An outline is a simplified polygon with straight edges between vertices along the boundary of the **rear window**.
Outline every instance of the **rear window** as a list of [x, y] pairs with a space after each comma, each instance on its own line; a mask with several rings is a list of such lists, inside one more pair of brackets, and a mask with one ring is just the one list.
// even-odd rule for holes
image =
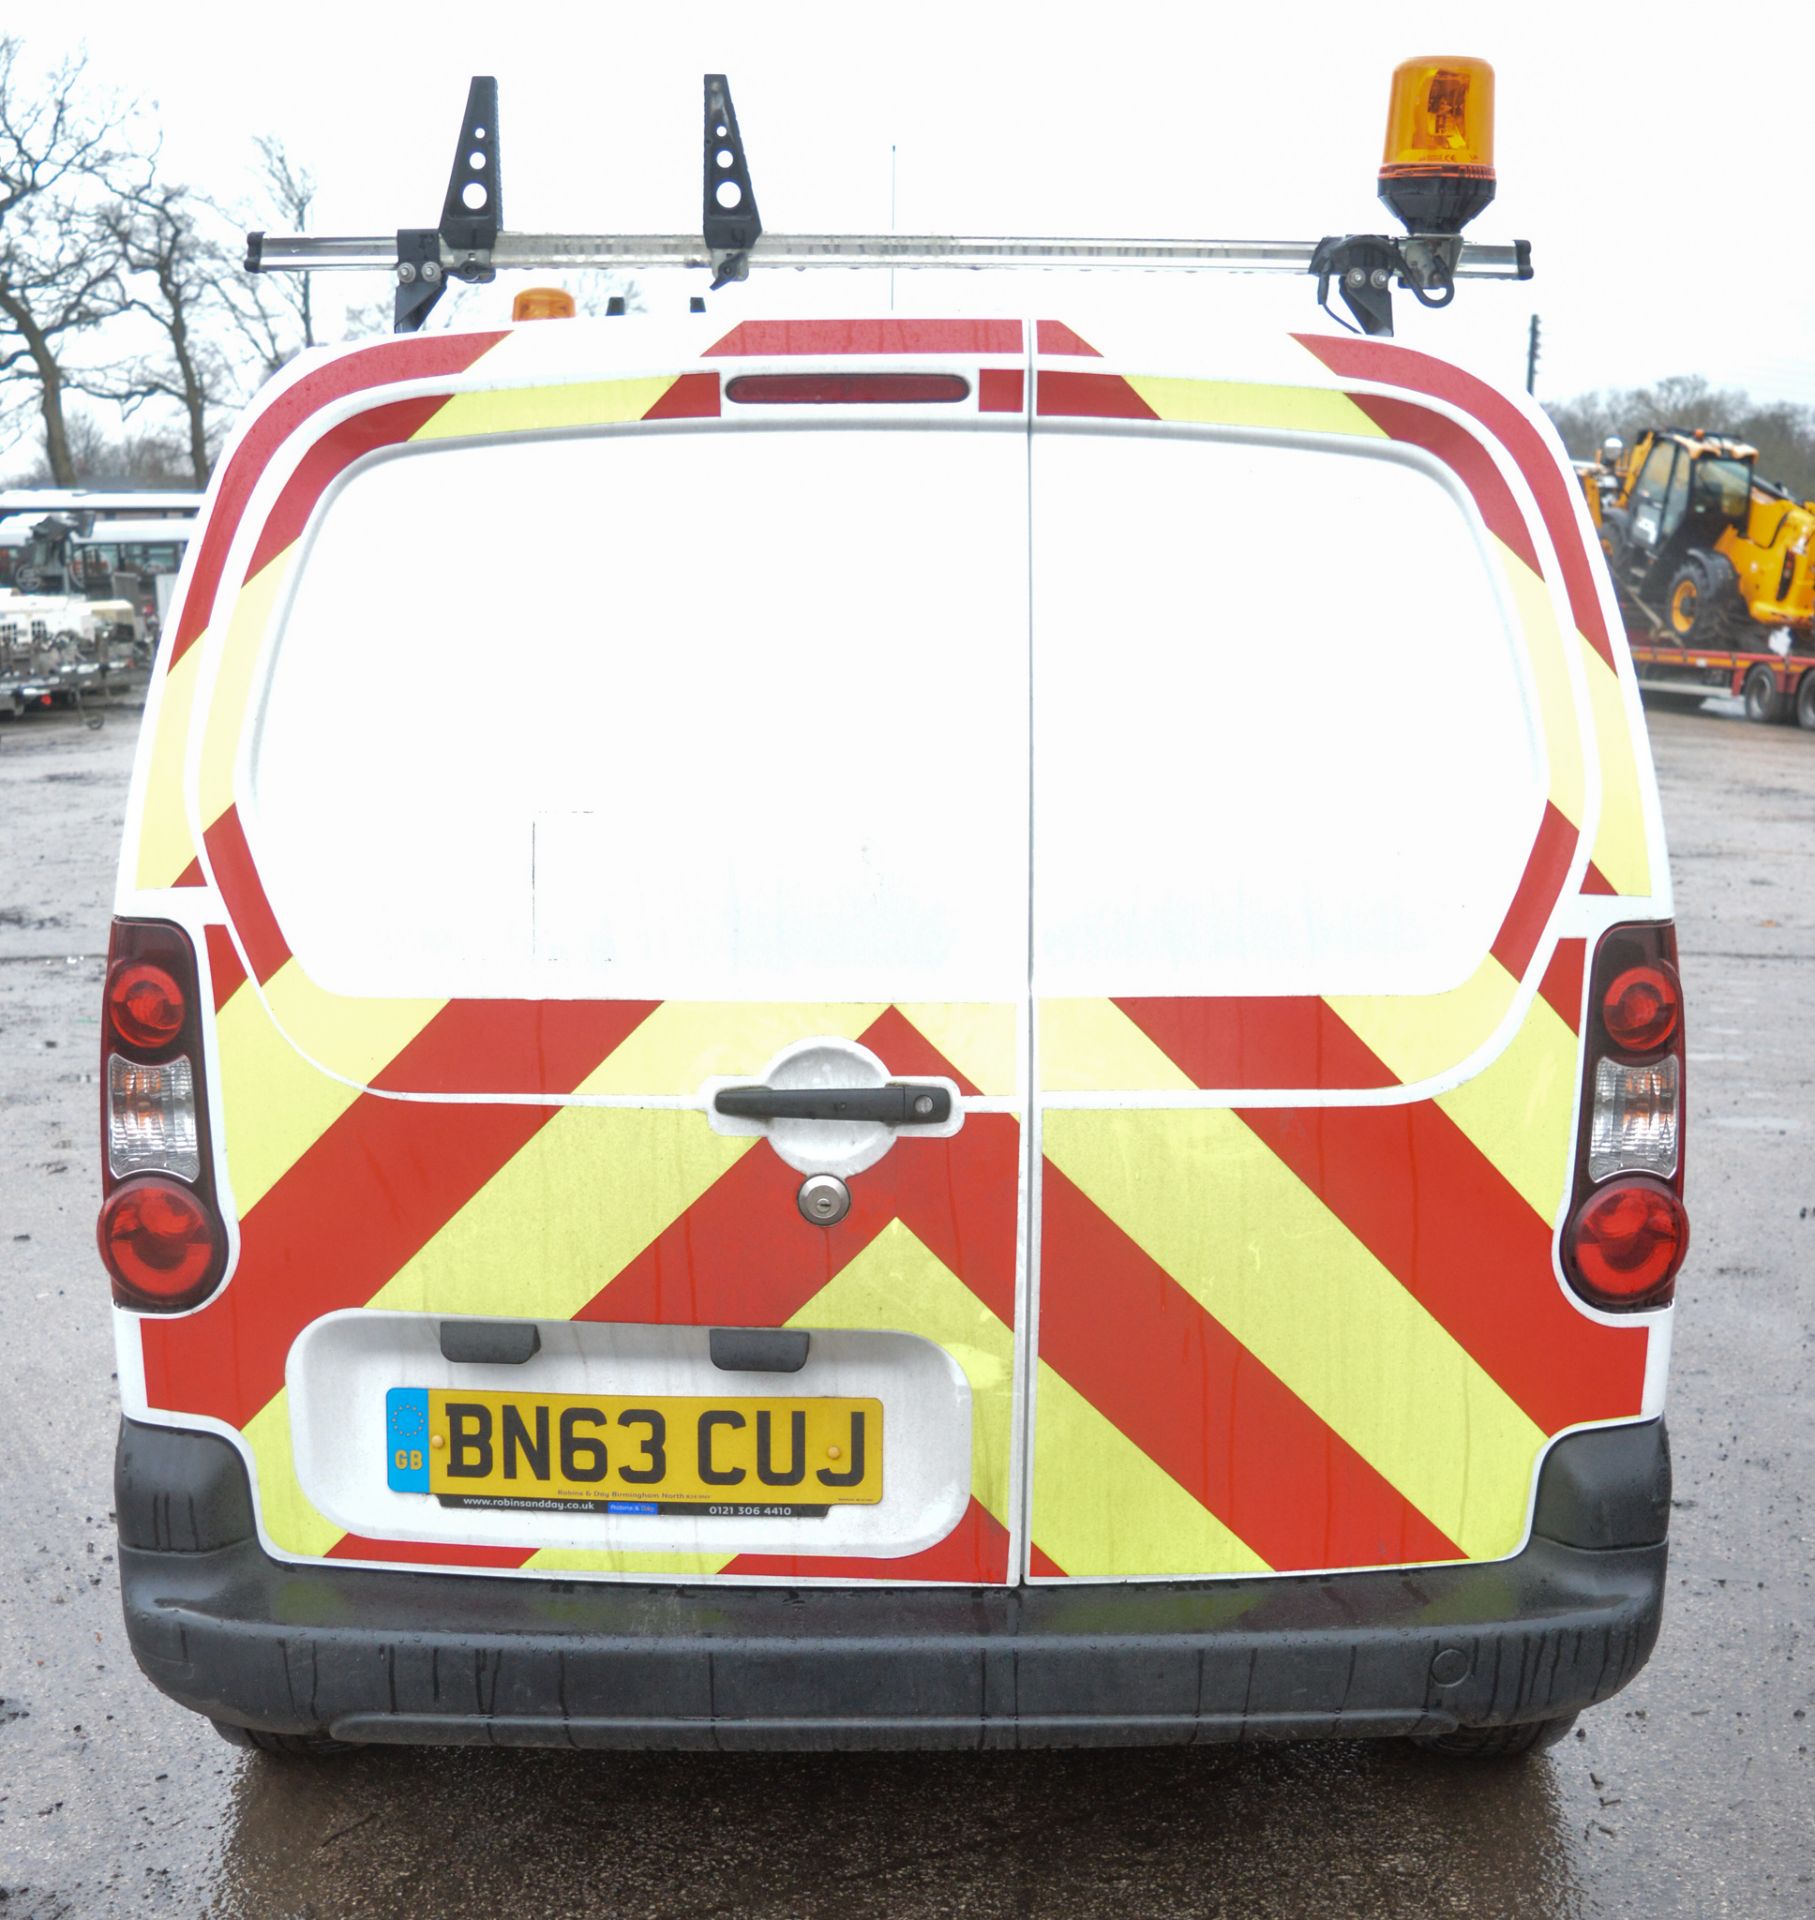
[[355, 471], [329, 499], [303, 553], [256, 721], [249, 832], [286, 936], [314, 979], [341, 993], [825, 1000], [1017, 998], [1028, 982], [1031, 670], [1034, 983], [1051, 995], [1435, 992], [1466, 980], [1490, 948], [1539, 826], [1548, 781], [1528, 666], [1491, 545], [1449, 480], [1412, 457], [1162, 433], [1042, 428], [1033, 441], [1030, 570], [1028, 442], [1018, 432], [813, 427], [663, 431], [456, 446], [388, 456]]
[[256, 720], [249, 833], [285, 935], [313, 978], [341, 993], [778, 999], [999, 998], [1024, 992], [1027, 968], [1027, 709], [1026, 440], [1013, 433], [761, 427], [481, 444], [405, 453], [356, 470], [327, 503], [303, 558]]
[[1036, 988], [1052, 996], [1437, 992], [1467, 979], [1489, 950], [1521, 875], [1543, 812], [1548, 781], [1540, 725], [1512, 615], [1489, 546], [1447, 481], [1407, 457], [1093, 429], [1036, 435], [1033, 473]]

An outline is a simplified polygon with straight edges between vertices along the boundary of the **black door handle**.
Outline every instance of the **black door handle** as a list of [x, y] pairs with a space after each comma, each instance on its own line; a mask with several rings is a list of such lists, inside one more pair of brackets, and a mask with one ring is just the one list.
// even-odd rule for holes
[[938, 1125], [950, 1119], [952, 1102], [949, 1089], [934, 1085], [892, 1082], [881, 1086], [857, 1088], [778, 1088], [760, 1084], [719, 1089], [714, 1100], [715, 1111], [728, 1116], [755, 1119], [793, 1118], [877, 1122], [891, 1127]]

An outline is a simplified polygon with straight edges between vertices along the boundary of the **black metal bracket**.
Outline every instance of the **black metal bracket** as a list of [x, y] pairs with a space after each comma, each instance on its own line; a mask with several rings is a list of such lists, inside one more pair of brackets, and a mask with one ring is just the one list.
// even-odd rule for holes
[[397, 283], [394, 299], [394, 332], [411, 333], [418, 331], [446, 288], [440, 257], [441, 243], [437, 228], [399, 229], [397, 237]]
[[1316, 247], [1308, 270], [1318, 276], [1317, 296], [1320, 307], [1340, 321], [1328, 304], [1332, 278], [1355, 323], [1352, 329], [1371, 337], [1389, 337], [1393, 335], [1392, 282], [1401, 265], [1396, 241], [1376, 234], [1325, 237]]
[[[1318, 304], [1340, 322], [1329, 306], [1328, 295], [1332, 280], [1363, 335], [1391, 338], [1393, 331], [1392, 290], [1395, 283], [1429, 308], [1448, 307], [1455, 295], [1455, 272], [1463, 246], [1459, 235], [1411, 234], [1403, 238], [1380, 235], [1350, 235], [1326, 237], [1316, 246], [1308, 270], [1318, 276]], [[1521, 277], [1529, 277], [1529, 250], [1521, 242]]]
[[[418, 331], [445, 289], [448, 274], [467, 282], [488, 282], [496, 276], [490, 260], [503, 219], [496, 77], [476, 76], [470, 82], [467, 102], [438, 228], [399, 229], [394, 330], [401, 333]], [[457, 256], [443, 271], [443, 249]]]
[[727, 78], [722, 74], [704, 75], [704, 164], [702, 232], [713, 265], [712, 291], [748, 276], [748, 253], [761, 236], [762, 226]]

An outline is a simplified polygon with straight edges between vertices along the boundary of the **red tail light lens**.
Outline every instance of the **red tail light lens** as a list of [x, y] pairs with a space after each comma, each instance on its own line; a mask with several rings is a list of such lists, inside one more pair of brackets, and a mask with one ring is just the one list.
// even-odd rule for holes
[[1630, 966], [1612, 980], [1601, 999], [1601, 1018], [1607, 1033], [1617, 1047], [1632, 1053], [1651, 1053], [1667, 1045], [1676, 1034], [1681, 1016], [1681, 987], [1673, 969], [1664, 964]]
[[736, 404], [814, 405], [837, 404], [864, 405], [960, 402], [970, 394], [969, 380], [955, 374], [921, 373], [835, 375], [813, 374], [745, 375], [731, 379], [725, 387], [725, 397]]
[[115, 1299], [130, 1308], [170, 1311], [187, 1306], [210, 1290], [217, 1276], [225, 1243], [218, 1221], [192, 1189], [169, 1179], [146, 1178], [122, 1184], [105, 1200], [97, 1226], [101, 1255], [114, 1281]]
[[1577, 1210], [1564, 1234], [1563, 1253], [1578, 1289], [1594, 1303], [1615, 1311], [1661, 1306], [1672, 1296], [1676, 1274], [1688, 1247], [1689, 1230], [1686, 1212], [1677, 1196], [1662, 1184], [1631, 1180], [1594, 1190]]
[[114, 920], [103, 999], [100, 1104], [103, 1200], [96, 1235], [118, 1305], [139, 1312], [178, 1312], [197, 1305], [220, 1284], [225, 1271], [229, 1237], [215, 1195], [207, 1113], [200, 994], [194, 942], [183, 928], [171, 922], [122, 918]]
[[116, 1036], [128, 1048], [155, 1052], [172, 1043], [182, 1031], [188, 1011], [182, 990], [166, 968], [142, 960], [117, 965], [108, 980], [106, 999], [107, 1015]]

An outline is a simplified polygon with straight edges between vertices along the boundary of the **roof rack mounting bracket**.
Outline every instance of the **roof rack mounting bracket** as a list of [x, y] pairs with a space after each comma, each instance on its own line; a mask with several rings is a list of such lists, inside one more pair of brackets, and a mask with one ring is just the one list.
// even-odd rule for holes
[[[1402, 238], [1379, 235], [1326, 236], [1313, 251], [1308, 270], [1318, 276], [1318, 304], [1340, 322], [1342, 317], [1329, 309], [1328, 292], [1333, 279], [1360, 332], [1371, 337], [1393, 337], [1392, 289], [1395, 282], [1426, 307], [1440, 310], [1454, 299], [1456, 273], [1462, 259], [1463, 244], [1459, 235], [1412, 234]], [[1516, 242], [1516, 278], [1530, 277], [1529, 247]]]
[[438, 228], [399, 229], [393, 329], [400, 333], [418, 331], [444, 290], [448, 274], [468, 282], [487, 282], [495, 278], [492, 256], [502, 221], [502, 202], [497, 78], [477, 75], [472, 78]]
[[748, 254], [761, 236], [762, 226], [727, 78], [723, 73], [704, 75], [704, 164], [702, 233], [713, 271], [712, 291], [748, 277]]
[[1326, 236], [1315, 247], [1307, 270], [1318, 277], [1317, 297], [1319, 306], [1341, 324], [1350, 325], [1330, 308], [1328, 297], [1332, 278], [1356, 325], [1349, 329], [1371, 337], [1393, 337], [1392, 282], [1403, 266], [1397, 241], [1381, 235]]

